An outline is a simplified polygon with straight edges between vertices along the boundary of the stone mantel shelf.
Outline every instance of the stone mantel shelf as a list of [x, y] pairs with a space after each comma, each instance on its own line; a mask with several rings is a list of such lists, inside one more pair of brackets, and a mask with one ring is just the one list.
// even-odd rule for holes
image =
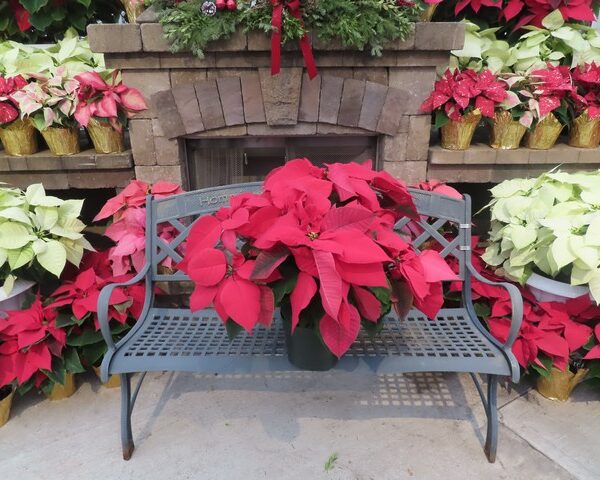
[[550, 170], [559, 165], [562, 170], [571, 172], [581, 170], [597, 169], [600, 163], [600, 149], [588, 149], [571, 147], [563, 143], [559, 143], [549, 150], [537, 150], [526, 148], [521, 148], [514, 150], [496, 150], [483, 143], [476, 143], [464, 151], [456, 151], [443, 149], [438, 145], [431, 146], [429, 150], [429, 162], [427, 174], [427, 179], [435, 179], [450, 182], [485, 183], [491, 182], [496, 183], [508, 179], [526, 177], [533, 177]]
[[[394, 53], [404, 52], [403, 57], [411, 57], [406, 53], [442, 52], [446, 59], [448, 50], [461, 49], [464, 44], [465, 24], [456, 22], [418, 22], [414, 26], [412, 33], [403, 41], [390, 42], [386, 47], [381, 57], [372, 57], [369, 53], [352, 50], [338, 42], [321, 42], [316, 35], [311, 37], [313, 49], [317, 55], [317, 66], [320, 52], [353, 52], [368, 62], [370, 57], [374, 63], [380, 63], [382, 59], [388, 59]], [[147, 23], [142, 19], [143, 23], [133, 24], [93, 24], [88, 26], [87, 31], [92, 50], [104, 53], [126, 53], [149, 52], [156, 53], [171, 52], [170, 45], [163, 37], [162, 25], [152, 22]], [[239, 29], [230, 38], [209, 43], [205, 49], [205, 60], [209, 62], [215, 52], [270, 52], [271, 42], [269, 36], [261, 32], [245, 33]], [[284, 59], [287, 52], [298, 50], [297, 42], [290, 42], [283, 47]]]
[[132, 150], [114, 154], [98, 154], [92, 148], [70, 156], [54, 156], [48, 150], [42, 151], [32, 155], [20, 157], [10, 156], [0, 149], [0, 179], [15, 186], [24, 188], [30, 184], [42, 182], [48, 190], [75, 188], [89, 189], [104, 188], [123, 188], [134, 176]]

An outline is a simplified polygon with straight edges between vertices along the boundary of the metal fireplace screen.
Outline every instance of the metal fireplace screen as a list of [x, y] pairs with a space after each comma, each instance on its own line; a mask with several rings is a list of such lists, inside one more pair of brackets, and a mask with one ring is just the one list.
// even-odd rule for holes
[[305, 157], [310, 159], [315, 164], [358, 161], [358, 163], [371, 158], [377, 168], [377, 137], [362, 136], [358, 137], [296, 137], [290, 138], [276, 137], [267, 138], [255, 137], [239, 139], [186, 139], [190, 184], [190, 188], [194, 189], [238, 183], [262, 180], [271, 169], [282, 165], [290, 159]]

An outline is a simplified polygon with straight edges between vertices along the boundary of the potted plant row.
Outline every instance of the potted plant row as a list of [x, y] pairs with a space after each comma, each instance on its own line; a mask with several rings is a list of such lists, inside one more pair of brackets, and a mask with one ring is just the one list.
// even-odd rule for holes
[[124, 85], [116, 71], [102, 75], [94, 71], [85, 72], [70, 78], [64, 67], [59, 67], [49, 75], [31, 74], [27, 80], [22, 76], [0, 79], [0, 136], [6, 152], [10, 155], [18, 156], [29, 155], [38, 151], [36, 129], [40, 132], [53, 155], [71, 155], [80, 152], [79, 131], [82, 126], [86, 128], [96, 151], [100, 153], [115, 153], [124, 151], [123, 129], [132, 115], [147, 108], [139, 91]]
[[600, 143], [600, 67], [594, 64], [587, 64], [572, 70], [565, 66], [548, 66], [525, 75], [517, 74], [495, 74], [486, 69], [478, 73], [471, 69], [447, 71], [435, 85], [435, 89], [421, 107], [423, 111], [435, 113], [435, 127], [441, 127], [441, 146], [446, 149], [465, 150], [469, 147], [482, 116], [486, 118], [490, 133], [490, 147], [498, 149], [518, 149], [524, 137], [527, 148], [545, 150], [553, 147], [566, 125], [569, 129], [568, 145], [583, 148], [597, 148]]

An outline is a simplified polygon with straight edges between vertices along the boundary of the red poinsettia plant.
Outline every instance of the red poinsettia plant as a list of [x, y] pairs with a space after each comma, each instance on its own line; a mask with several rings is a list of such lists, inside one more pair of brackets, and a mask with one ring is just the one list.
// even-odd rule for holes
[[258, 324], [270, 326], [276, 306], [288, 311], [292, 333], [300, 323], [317, 329], [330, 351], [340, 358], [357, 338], [362, 322], [372, 326], [382, 322], [382, 315], [389, 311], [391, 299], [402, 305], [414, 304], [433, 318], [443, 303], [441, 282], [455, 277], [439, 253], [428, 250], [418, 252], [412, 248], [409, 235], [403, 237], [393, 230], [400, 217], [418, 218], [411, 196], [405, 185], [385, 172], [374, 171], [369, 163], [334, 164], [317, 167], [307, 159], [295, 159], [267, 175], [261, 194], [245, 193], [231, 197], [229, 206], [197, 220], [189, 233], [184, 259], [178, 266], [196, 285], [190, 300], [191, 310], [198, 311], [212, 304], [225, 325], [232, 323], [250, 332]]
[[577, 93], [578, 94], [575, 103], [575, 113], [580, 114], [587, 109], [588, 117], [591, 119], [597, 118], [600, 114], [600, 66], [594, 63], [575, 67], [572, 72], [573, 79]]
[[[105, 235], [114, 241], [116, 245], [109, 250], [108, 258], [113, 274], [117, 276], [140, 271], [145, 261], [146, 223], [146, 195], [151, 194], [158, 198], [162, 198], [183, 192], [180, 186], [169, 182], [161, 181], [151, 185], [139, 180], [133, 180], [122, 192], [107, 201], [93, 221], [97, 221], [112, 217], [112, 221], [106, 230]], [[169, 243], [180, 233], [170, 224], [160, 224], [158, 234], [161, 239]], [[168, 257], [160, 264], [170, 270], [173, 266], [172, 259]]]
[[106, 81], [98, 72], [92, 71], [85, 72], [75, 76], [80, 86], [78, 92], [78, 103], [74, 114], [75, 118], [81, 126], [86, 127], [92, 117], [103, 122], [108, 122], [114, 129], [120, 132], [123, 127], [127, 125], [128, 119], [147, 108], [146, 102], [140, 92], [136, 89], [123, 84], [120, 73], [114, 70]]
[[491, 71], [486, 69], [478, 73], [472, 69], [454, 70], [447, 69], [441, 78], [435, 84], [433, 92], [422, 104], [421, 110], [425, 112], [436, 112], [435, 126], [439, 127], [445, 124], [448, 120], [459, 121], [467, 113], [477, 110], [485, 117], [493, 118], [497, 106], [507, 98], [507, 85], [503, 82], [499, 81]]
[[65, 373], [78, 373], [83, 371], [77, 352], [66, 344], [67, 337], [66, 332], [57, 323], [57, 313], [52, 307], [44, 306], [39, 295], [34, 300], [30, 307], [19, 310], [5, 312], [5, 317], [0, 319], [0, 387], [10, 385], [17, 386], [22, 393], [33, 387], [49, 392], [55, 383], [64, 383]]
[[[88, 252], [84, 257], [80, 268], [73, 278], [63, 281], [62, 285], [51, 294], [51, 299], [47, 308], [54, 309], [57, 315], [56, 324], [66, 332], [68, 345], [75, 348], [88, 366], [96, 366], [101, 360], [107, 347], [103, 339], [97, 314], [97, 305], [100, 292], [104, 286], [113, 283], [125, 282], [133, 278], [133, 274], [113, 276], [108, 259], [109, 251]], [[136, 319], [141, 315], [146, 290], [141, 283], [132, 286], [116, 288], [109, 301], [108, 318], [113, 338], [116, 342], [128, 332]]]
[[17, 102], [13, 99], [12, 95], [27, 85], [27, 81], [20, 75], [12, 77], [6, 77], [0, 76], [0, 126], [8, 125], [19, 117], [19, 111]]

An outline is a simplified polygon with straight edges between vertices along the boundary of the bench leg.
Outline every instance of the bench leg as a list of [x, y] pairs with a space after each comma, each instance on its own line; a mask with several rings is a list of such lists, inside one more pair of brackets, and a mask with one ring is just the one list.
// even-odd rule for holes
[[497, 395], [498, 375], [488, 375], [487, 401], [485, 407], [486, 407], [487, 423], [487, 435], [484, 450], [489, 462], [494, 464], [496, 457], [497, 446], [498, 440], [498, 422], [497, 399]]
[[123, 460], [128, 460], [131, 458], [134, 448], [131, 424], [132, 405], [131, 392], [131, 374], [120, 374], [121, 386], [121, 436], [123, 456]]

